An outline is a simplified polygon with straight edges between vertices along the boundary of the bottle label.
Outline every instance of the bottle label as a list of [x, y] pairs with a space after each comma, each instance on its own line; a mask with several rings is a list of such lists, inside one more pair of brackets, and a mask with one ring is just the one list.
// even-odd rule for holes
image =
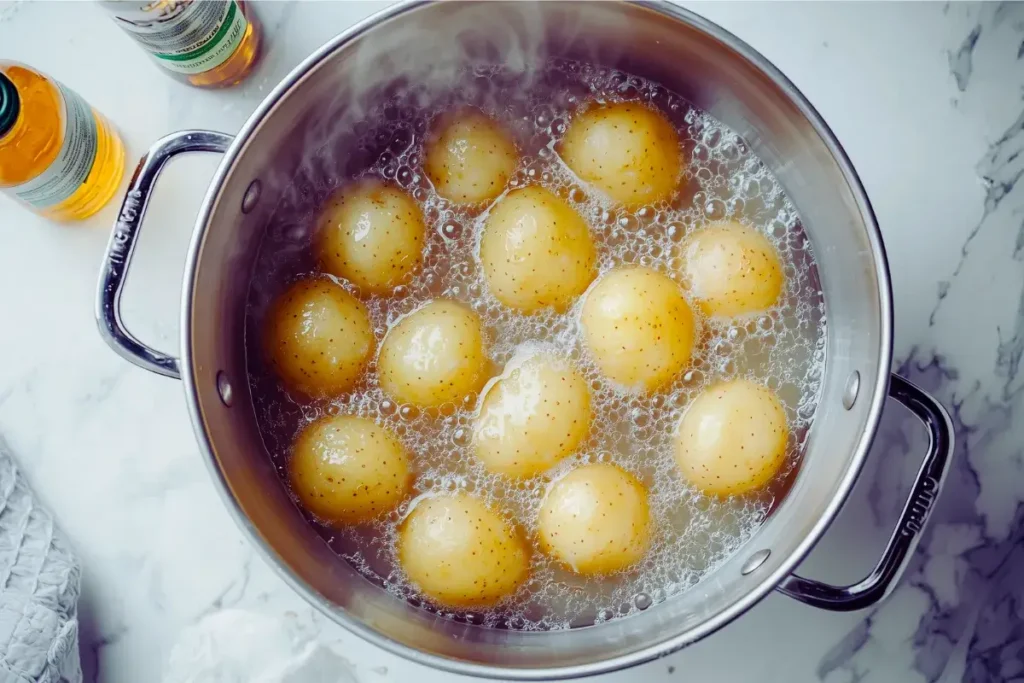
[[86, 180], [96, 159], [98, 146], [98, 128], [96, 119], [90, 106], [76, 93], [54, 80], [62, 100], [63, 141], [58, 155], [45, 171], [31, 180], [11, 188], [15, 196], [37, 209], [42, 210], [58, 205], [72, 196]]
[[118, 8], [114, 20], [164, 67], [173, 72], [189, 75], [203, 73], [223, 64], [235, 51], [241, 43], [249, 23], [235, 0], [194, 0], [190, 2], [172, 2], [132, 3], [133, 9], [123, 10], [125, 3], [112, 3]]

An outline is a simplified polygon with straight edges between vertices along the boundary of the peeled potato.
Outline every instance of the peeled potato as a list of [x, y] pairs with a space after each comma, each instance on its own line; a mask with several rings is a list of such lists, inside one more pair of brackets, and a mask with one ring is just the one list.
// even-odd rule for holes
[[735, 495], [759, 489], [770, 481], [785, 461], [788, 430], [785, 412], [777, 396], [765, 387], [746, 379], [715, 384], [697, 397], [684, 414], [675, 437], [675, 459], [684, 477], [704, 493], [722, 496]]
[[493, 207], [483, 229], [480, 245], [480, 258], [489, 288], [498, 300], [508, 306], [529, 313], [548, 306], [563, 311], [584, 291], [596, 275], [596, 251], [586, 222], [564, 201], [543, 187], [531, 186], [509, 193]]
[[646, 267], [620, 267], [602, 276], [588, 294], [583, 306], [581, 320], [585, 342], [593, 359], [602, 373], [613, 381], [630, 388], [653, 391], [671, 382], [690, 360], [695, 334], [693, 315], [677, 284], [667, 276]]
[[485, 394], [474, 431], [475, 454], [489, 471], [516, 477], [531, 477], [544, 471], [577, 449], [588, 434], [592, 418], [591, 401], [586, 381], [567, 361], [548, 354], [537, 354], [509, 369]]
[[363, 292], [374, 294], [386, 294], [396, 286], [405, 283], [421, 265], [426, 229], [421, 209], [411, 197], [400, 189], [376, 179], [368, 179], [343, 188], [332, 195], [323, 209], [318, 221], [316, 248], [318, 259], [324, 271], [351, 282]]
[[679, 183], [683, 157], [678, 136], [671, 123], [658, 111], [635, 101], [591, 106], [572, 120], [560, 145], [561, 158], [577, 176], [601, 190], [615, 201], [627, 207], [637, 207], [672, 198]]
[[771, 242], [761, 233], [735, 222], [731, 221], [711, 226], [695, 233], [681, 246], [680, 253], [683, 263], [684, 286], [688, 288], [700, 308], [707, 316], [728, 317], [764, 311], [776, 303], [782, 290], [784, 279], [779, 256]]
[[264, 325], [264, 349], [269, 362], [288, 389], [312, 396], [333, 396], [353, 388], [361, 378], [376, 347], [376, 342], [366, 308], [363, 304], [337, 284], [325, 278], [307, 278], [294, 284], [273, 302]]
[[427, 596], [441, 605], [457, 608], [488, 606], [513, 593], [529, 576], [529, 554], [521, 537], [505, 519], [479, 499], [464, 493], [458, 494], [424, 498], [416, 504], [400, 528], [397, 549], [399, 561], [408, 578]]
[[485, 353], [482, 323], [478, 315], [465, 305], [454, 301], [440, 299], [433, 301], [403, 318], [388, 333], [383, 342], [378, 362], [378, 372], [382, 389], [396, 401], [428, 408], [437, 407], [444, 403], [460, 401], [466, 395], [479, 390], [487, 379], [488, 359]]
[[538, 519], [540, 549], [582, 575], [607, 574], [626, 569], [641, 559], [651, 544], [651, 522], [646, 488], [636, 477], [612, 464], [592, 464], [576, 468], [552, 484], [542, 504]]
[[411, 483], [409, 459], [402, 445], [389, 431], [367, 418], [348, 415], [326, 416], [306, 426], [299, 435], [292, 448], [288, 471], [292, 489], [302, 506], [327, 523], [352, 524], [370, 521], [395, 508], [407, 496]]
[[514, 172], [518, 159], [517, 149], [510, 136], [494, 121], [478, 110], [462, 109], [442, 116], [433, 123], [426, 143], [425, 172], [440, 196], [460, 204], [479, 204], [493, 199], [501, 193]]

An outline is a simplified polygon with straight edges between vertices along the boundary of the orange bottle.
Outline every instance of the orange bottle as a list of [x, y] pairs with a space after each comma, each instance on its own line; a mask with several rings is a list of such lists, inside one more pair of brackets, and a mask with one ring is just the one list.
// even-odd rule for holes
[[110, 10], [116, 23], [125, 31], [164, 68], [190, 84], [201, 87], [226, 87], [239, 83], [249, 75], [261, 55], [262, 28], [250, 5], [242, 0], [105, 0], [103, 4]]
[[42, 215], [58, 220], [80, 220], [92, 215], [106, 204], [116, 192], [124, 173], [124, 148], [118, 135], [111, 125], [76, 93], [62, 84], [26, 66], [11, 62], [0, 62], [0, 189]]

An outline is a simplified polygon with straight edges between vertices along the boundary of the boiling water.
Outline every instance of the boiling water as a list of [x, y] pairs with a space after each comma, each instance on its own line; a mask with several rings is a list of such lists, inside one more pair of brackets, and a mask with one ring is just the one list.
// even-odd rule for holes
[[[457, 92], [440, 95], [410, 86], [381, 104], [357, 127], [358, 141], [341, 144], [347, 129], [311, 155], [291, 184], [269, 225], [253, 279], [248, 316], [250, 378], [263, 439], [283, 478], [289, 445], [300, 427], [328, 412], [370, 416], [395, 431], [415, 460], [417, 494], [465, 489], [505, 511], [530, 533], [547, 483], [580, 462], [612, 461], [639, 476], [649, 488], [654, 533], [652, 549], [636, 568], [615, 576], [592, 580], [574, 576], [540, 554], [534, 555], [532, 577], [517, 594], [497, 608], [474, 613], [440, 611], [446, 617], [505, 628], [551, 629], [588, 624], [627, 615], [690, 589], [749, 538], [773, 507], [800, 456], [817, 401], [824, 360], [824, 309], [814, 262], [797, 213], [775, 179], [734, 132], [657, 84], [617, 71], [561, 60], [526, 78], [495, 68], [474, 68]], [[590, 382], [596, 424], [581, 451], [540, 478], [515, 482], [487, 473], [473, 458], [469, 442], [478, 397], [470, 396], [433, 417], [389, 400], [379, 388], [372, 364], [366, 388], [324, 403], [293, 403], [267, 371], [259, 354], [259, 330], [267, 304], [290, 280], [313, 271], [310, 241], [316, 210], [331, 191], [356, 172], [397, 182], [422, 204], [429, 229], [423, 270], [392, 297], [367, 300], [378, 341], [397, 320], [436, 296], [465, 301], [482, 316], [496, 367], [540, 347], [573, 359]], [[470, 103], [502, 122], [516, 137], [523, 156], [509, 189], [538, 182], [565, 198], [590, 224], [598, 248], [600, 273], [620, 264], [638, 264], [676, 273], [675, 246], [692, 231], [715, 219], [734, 218], [767, 234], [781, 256], [787, 283], [778, 304], [765, 314], [724, 323], [706, 321], [690, 367], [666, 390], [646, 397], [628, 394], [601, 377], [586, 355], [577, 328], [579, 305], [563, 314], [520, 315], [499, 304], [487, 291], [475, 254], [484, 213], [465, 211], [436, 195], [422, 170], [422, 141], [429, 121], [437, 114]], [[776, 391], [785, 406], [791, 430], [787, 466], [762, 493], [723, 500], [702, 495], [684, 483], [675, 468], [670, 446], [672, 430], [686, 407], [711, 381], [750, 376]], [[628, 212], [614, 207], [584, 185], [559, 161], [555, 149], [573, 110], [587, 101], [643, 100], [664, 112], [678, 129], [687, 161], [681, 195], [672, 202]], [[336, 552], [389, 591], [433, 611], [407, 584], [394, 558], [394, 541], [408, 502], [379, 523], [364, 528], [332, 529], [311, 520]]]

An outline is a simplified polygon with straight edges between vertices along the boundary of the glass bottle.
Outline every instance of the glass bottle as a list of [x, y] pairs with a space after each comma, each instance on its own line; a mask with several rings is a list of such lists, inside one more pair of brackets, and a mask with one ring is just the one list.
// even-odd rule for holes
[[39, 214], [58, 220], [69, 221], [87, 218], [105, 205], [116, 192], [124, 173], [124, 147], [116, 131], [106, 119], [94, 110], [76, 93], [62, 84], [20, 63], [0, 61], [0, 188]]
[[242, 0], [104, 0], [103, 5], [111, 12], [116, 23], [125, 31], [164, 68], [190, 84], [200, 87], [227, 87], [239, 83], [249, 75], [261, 55], [262, 28], [250, 4]]

